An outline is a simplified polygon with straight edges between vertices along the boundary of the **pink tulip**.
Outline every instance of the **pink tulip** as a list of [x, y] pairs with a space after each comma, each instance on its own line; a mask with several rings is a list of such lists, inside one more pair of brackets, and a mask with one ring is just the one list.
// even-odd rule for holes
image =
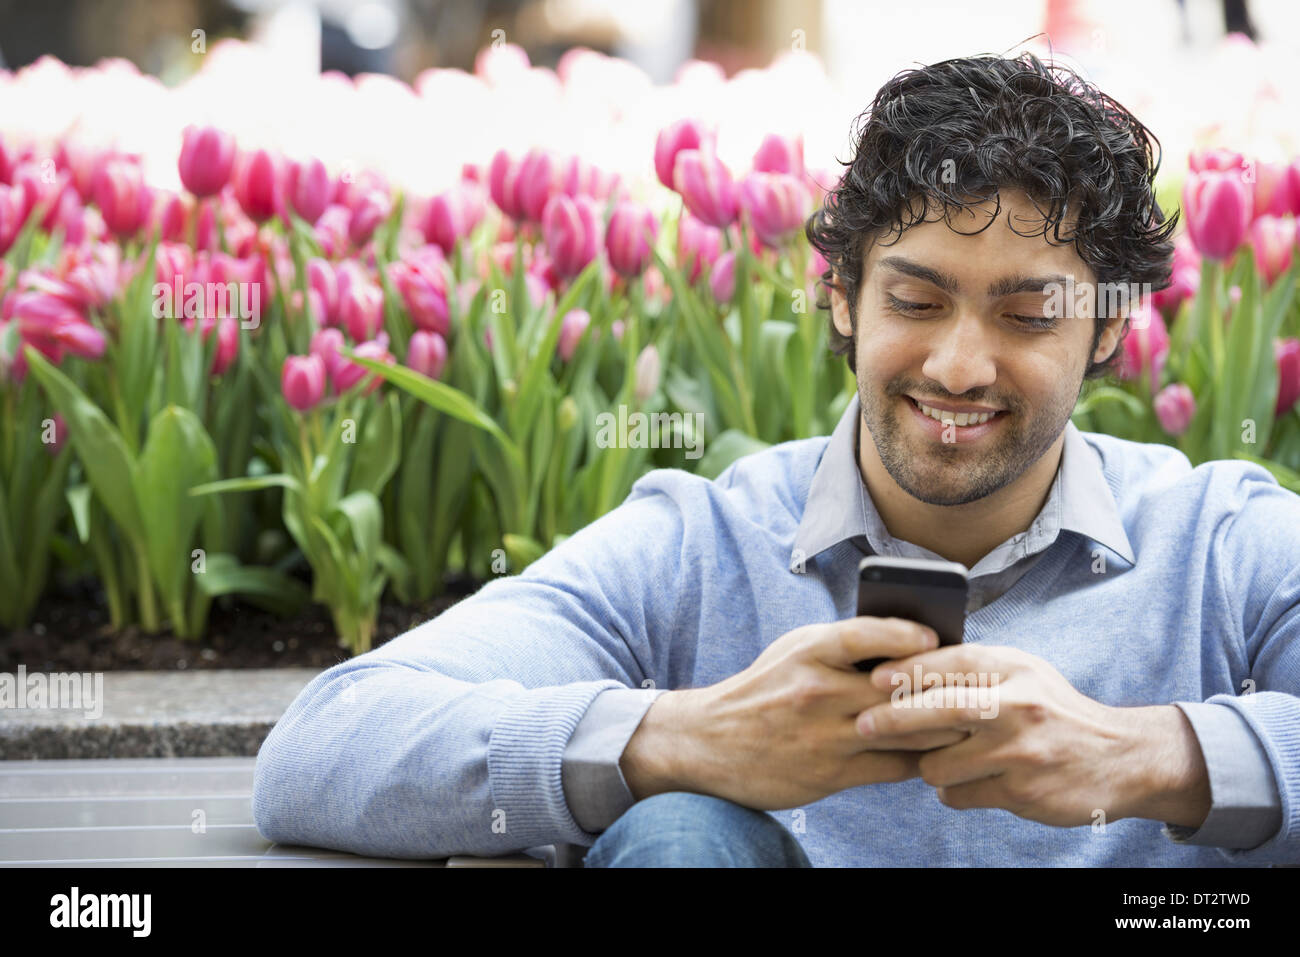
[[1132, 308], [1129, 331], [1123, 340], [1121, 358], [1117, 371], [1118, 378], [1122, 381], [1135, 381], [1144, 373], [1148, 375], [1153, 389], [1157, 386], [1156, 364], [1158, 359], [1162, 362], [1171, 344], [1166, 324], [1152, 302], [1145, 301]]
[[521, 199], [518, 194], [517, 187], [520, 166], [505, 149], [500, 149], [494, 155], [489, 167], [488, 176], [489, 192], [492, 200], [505, 215], [515, 220], [524, 219], [524, 214]]
[[283, 365], [281, 386], [283, 395], [290, 406], [301, 412], [308, 411], [317, 405], [324, 397], [326, 370], [324, 363], [318, 355], [291, 355], [286, 357]]
[[259, 149], [250, 153], [241, 155], [236, 164], [234, 172], [235, 195], [245, 214], [257, 223], [262, 223], [283, 211], [283, 172], [279, 159], [265, 150]]
[[577, 275], [596, 257], [600, 249], [602, 223], [594, 201], [584, 196], [574, 198], [559, 193], [549, 200], [542, 215], [542, 232], [556, 272], [566, 278]]
[[436, 332], [418, 330], [412, 334], [408, 347], [406, 363], [408, 367], [429, 378], [439, 379], [447, 358], [447, 345], [444, 337]]
[[1280, 417], [1291, 409], [1300, 399], [1300, 339], [1291, 338], [1275, 340], [1274, 344], [1279, 380], [1279, 385], [1275, 411], [1275, 415]]
[[191, 193], [200, 199], [217, 195], [230, 179], [234, 164], [236, 148], [234, 137], [229, 133], [214, 127], [187, 126], [183, 133], [183, 139], [178, 164], [181, 182]]
[[1296, 157], [1288, 164], [1283, 172], [1283, 183], [1278, 187], [1278, 191], [1284, 194], [1287, 201], [1287, 207], [1286, 211], [1300, 217], [1300, 157]]
[[348, 227], [349, 241], [355, 246], [360, 247], [370, 240], [378, 226], [392, 214], [392, 202], [387, 192], [379, 190], [371, 190], [363, 194], [352, 209]]
[[590, 325], [590, 315], [586, 310], [576, 309], [568, 312], [562, 320], [557, 347], [557, 351], [563, 361], [567, 362], [571, 360], [579, 342]]
[[349, 226], [352, 214], [349, 208], [340, 204], [330, 204], [324, 211], [315, 223], [313, 234], [325, 255], [332, 258], [340, 256], [346, 252], [349, 242]]
[[1295, 244], [1295, 224], [1292, 220], [1270, 215], [1262, 215], [1251, 224], [1249, 235], [1257, 269], [1267, 285], [1271, 284], [1290, 267]]
[[[437, 333], [445, 337], [449, 331], [449, 309], [447, 280], [440, 254], [436, 258], [425, 255], [411, 255], [390, 265], [389, 275], [407, 307], [414, 325], [419, 329]], [[437, 251], [438, 247], [430, 245], [429, 250]]]
[[334, 188], [325, 166], [319, 159], [314, 157], [302, 162], [289, 163], [286, 180], [286, 188], [289, 200], [295, 212], [309, 224], [314, 225], [329, 203]]
[[95, 174], [93, 192], [95, 202], [108, 228], [117, 235], [127, 237], [134, 235], [143, 223], [148, 207], [140, 166], [134, 161], [121, 157], [109, 157], [99, 168]]
[[347, 260], [339, 265], [336, 271], [338, 286], [338, 317], [353, 340], [359, 342], [371, 339], [380, 329], [383, 319], [383, 289], [367, 276], [361, 266], [354, 260]]
[[336, 366], [341, 360], [341, 351], [345, 344], [345, 339], [342, 332], [336, 328], [325, 328], [317, 331], [312, 337], [309, 348], [309, 353], [320, 358], [327, 373], [332, 377]]
[[[65, 139], [60, 141], [55, 153], [56, 166], [70, 174], [74, 186], [83, 204], [93, 202], [93, 176], [98, 167], [101, 154], [100, 150], [75, 140]], [[5, 178], [0, 175], [0, 182]]]
[[393, 191], [384, 175], [374, 170], [366, 169], [355, 175], [346, 170], [335, 183], [330, 203], [341, 205], [353, 210], [364, 195], [372, 191], [378, 191], [390, 196]]
[[738, 189], [724, 163], [710, 150], [684, 150], [677, 155], [673, 180], [675, 188], [692, 214], [712, 226], [724, 228], [734, 222], [738, 213]]
[[1255, 164], [1255, 181], [1253, 185], [1252, 215], [1254, 219], [1267, 215], [1274, 216], [1283, 216], [1291, 211], [1292, 200], [1286, 164], [1260, 161]]
[[[369, 380], [363, 394], [369, 395], [377, 389], [382, 380], [360, 365], [341, 357], [336, 364], [331, 376], [336, 392], [343, 393], [365, 378]], [[361, 343], [352, 351], [359, 357], [372, 359], [388, 364], [395, 364], [395, 358], [387, 349], [387, 334], [380, 333], [375, 340]]]
[[779, 248], [798, 232], [803, 225], [808, 205], [808, 195], [801, 181], [788, 174], [756, 172], [748, 175], [740, 184], [740, 203], [749, 216], [753, 234], [763, 243], [773, 248]]
[[628, 278], [639, 276], [645, 271], [652, 259], [652, 249], [658, 234], [658, 223], [650, 207], [624, 200], [616, 205], [609, 222], [605, 242], [610, 265], [620, 274]]
[[101, 309], [118, 296], [129, 280], [133, 268], [123, 265], [119, 248], [115, 244], [107, 243], [90, 247], [83, 251], [75, 249], [69, 251], [74, 254], [67, 259], [66, 284], [77, 291], [80, 297], [83, 309]]
[[308, 296], [312, 312], [319, 326], [336, 326], [340, 320], [338, 309], [338, 284], [334, 268], [328, 261], [314, 257], [307, 262]]
[[707, 142], [711, 141], [711, 136], [699, 121], [691, 119], [681, 119], [662, 129], [657, 136], [654, 153], [654, 163], [657, 177], [663, 185], [671, 189], [676, 189], [675, 180], [675, 166], [678, 154], [687, 150], [697, 150]]
[[12, 170], [15, 162], [5, 145], [3, 137], [0, 137], [0, 184], [8, 185], [11, 181]]
[[570, 196], [586, 195], [598, 200], [606, 200], [619, 191], [620, 178], [618, 174], [605, 171], [575, 155], [565, 160], [561, 169], [561, 191]]
[[210, 371], [211, 375], [217, 376], [223, 374], [233, 362], [238, 352], [239, 336], [238, 321], [230, 316], [219, 318], [205, 318], [199, 322], [203, 341], [206, 342], [215, 327], [217, 340]]
[[1231, 259], [1243, 240], [1249, 225], [1252, 206], [1252, 197], [1237, 171], [1219, 171], [1208, 169], [1202, 172], [1189, 172], [1183, 188], [1183, 208], [1189, 234], [1197, 250], [1202, 256], [1222, 262]]
[[723, 234], [721, 230], [705, 223], [693, 216], [688, 212], [683, 212], [678, 222], [677, 243], [677, 264], [679, 268], [689, 273], [689, 282], [694, 283], [699, 279], [705, 265], [711, 265], [718, 257], [722, 248]]
[[1170, 285], [1164, 289], [1154, 292], [1152, 298], [1153, 304], [1167, 316], [1174, 316], [1182, 302], [1194, 297], [1199, 287], [1200, 271], [1199, 257], [1187, 236], [1183, 234], [1176, 240]]
[[546, 206], [550, 199], [560, 191], [561, 166], [558, 159], [550, 150], [532, 149], [521, 160], [515, 186], [517, 200], [525, 221], [539, 222], [543, 217]]
[[157, 236], [161, 241], [172, 242], [181, 242], [185, 239], [188, 211], [180, 196], [172, 192], [159, 190], [155, 193], [148, 217], [149, 232], [151, 236]]
[[437, 246], [447, 255], [451, 255], [457, 241], [469, 237], [482, 220], [486, 212], [486, 201], [483, 190], [476, 185], [462, 184], [436, 196], [431, 200], [422, 223], [422, 228], [426, 241]]
[[763, 140], [754, 157], [753, 168], [755, 172], [767, 172], [788, 174], [802, 181], [806, 174], [803, 151], [803, 139], [802, 134], [792, 137], [784, 137], [777, 134], [768, 134]]
[[0, 183], [0, 257], [8, 252], [20, 231], [25, 219], [23, 191]]
[[1219, 148], [1192, 151], [1189, 155], [1189, 169], [1194, 172], [1244, 170], [1246, 163], [1244, 156], [1236, 151]]
[[733, 299], [735, 288], [735, 251], [728, 251], [719, 256], [713, 264], [709, 279], [710, 289], [716, 301], [721, 305], [729, 305]]
[[99, 330], [89, 324], [76, 306], [79, 294], [65, 284], [51, 280], [47, 285], [51, 290], [41, 289], [13, 293], [5, 299], [5, 319], [16, 321], [22, 338], [53, 362], [60, 363], [65, 351], [86, 359], [99, 359], [106, 349], [106, 340]]
[[531, 306], [535, 308], [539, 307], [545, 302], [548, 291], [547, 283], [540, 277], [532, 273], [525, 273], [525, 284]]
[[1187, 429], [1196, 411], [1196, 403], [1194, 395], [1189, 387], [1182, 383], [1173, 383], [1160, 390], [1153, 400], [1154, 409], [1161, 426], [1170, 436], [1181, 436]]

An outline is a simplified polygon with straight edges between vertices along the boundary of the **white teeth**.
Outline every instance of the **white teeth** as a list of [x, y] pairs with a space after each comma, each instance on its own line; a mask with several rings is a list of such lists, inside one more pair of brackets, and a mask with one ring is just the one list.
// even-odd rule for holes
[[935, 409], [918, 402], [916, 406], [927, 415], [946, 424], [951, 423], [962, 426], [982, 424], [998, 413], [983, 413], [979, 414], [961, 413], [953, 413], [948, 411]]

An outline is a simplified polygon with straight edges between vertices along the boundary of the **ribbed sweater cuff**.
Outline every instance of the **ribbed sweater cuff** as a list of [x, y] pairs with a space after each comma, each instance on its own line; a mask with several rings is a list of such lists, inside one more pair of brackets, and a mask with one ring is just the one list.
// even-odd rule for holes
[[565, 799], [562, 776], [562, 758], [571, 736], [594, 699], [605, 690], [627, 687], [612, 679], [525, 690], [498, 716], [489, 739], [488, 754], [489, 786], [493, 802], [494, 827], [504, 827], [512, 845], [532, 847], [560, 842], [590, 845], [599, 836], [585, 832], [571, 814]]
[[1281, 802], [1282, 826], [1274, 838], [1251, 850], [1237, 851], [1220, 850], [1233, 859], [1258, 865], [1269, 864], [1300, 865], [1300, 770], [1300, 699], [1293, 695], [1281, 692], [1260, 691], [1252, 694], [1235, 695], [1225, 694], [1213, 695], [1208, 701], [1227, 705], [1238, 711], [1251, 726], [1264, 746], [1276, 775]]

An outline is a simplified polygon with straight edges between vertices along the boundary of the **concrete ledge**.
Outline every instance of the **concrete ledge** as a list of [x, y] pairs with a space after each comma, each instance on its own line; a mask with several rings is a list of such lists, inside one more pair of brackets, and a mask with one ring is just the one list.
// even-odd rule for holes
[[25, 677], [26, 693], [0, 707], [0, 759], [71, 759], [167, 757], [255, 756], [263, 740], [297, 694], [321, 669], [297, 668], [289, 669], [238, 669], [179, 672], [105, 672], [94, 675], [95, 682], [102, 678], [102, 691], [94, 709], [30, 707], [36, 672], [8, 676], [14, 687]]

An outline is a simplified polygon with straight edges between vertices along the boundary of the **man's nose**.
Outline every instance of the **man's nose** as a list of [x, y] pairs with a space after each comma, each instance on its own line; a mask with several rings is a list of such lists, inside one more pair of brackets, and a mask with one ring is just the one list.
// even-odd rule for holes
[[972, 310], [962, 310], [949, 318], [935, 322], [927, 337], [928, 354], [922, 370], [925, 376], [941, 386], [954, 396], [960, 396], [970, 390], [992, 385], [997, 375], [997, 351], [1000, 346], [995, 332], [979, 314]]

